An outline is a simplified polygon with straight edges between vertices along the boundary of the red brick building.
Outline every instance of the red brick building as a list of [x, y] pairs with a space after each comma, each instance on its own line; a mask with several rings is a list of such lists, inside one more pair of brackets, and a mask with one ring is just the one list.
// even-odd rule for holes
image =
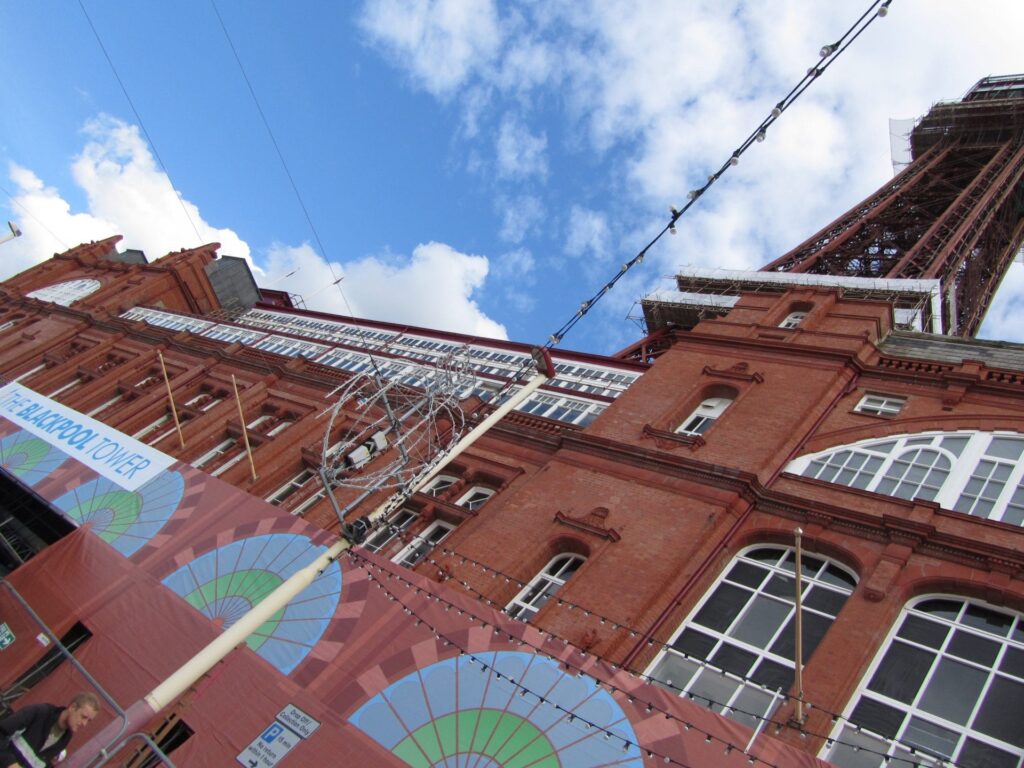
[[[759, 713], [780, 724], [794, 719], [792, 560], [795, 527], [804, 530], [804, 720], [773, 735], [844, 765], [867, 765], [884, 753], [931, 765], [925, 755], [950, 748], [958, 765], [1019, 765], [1022, 747], [1019, 727], [1024, 651], [1024, 484], [1024, 347], [895, 331], [890, 303], [844, 298], [841, 290], [809, 287], [743, 296], [728, 314], [675, 335], [652, 365], [566, 352], [556, 355], [560, 376], [538, 402], [510, 415], [410, 501], [367, 544], [563, 639], [756, 727]], [[0, 370], [5, 376], [326, 528], [339, 527], [317, 479], [325, 401], [350, 372], [329, 363], [336, 351], [359, 353], [358, 344], [325, 343], [323, 327], [268, 325], [268, 311], [309, 322], [347, 324], [391, 339], [377, 356], [400, 361], [414, 339], [525, 356], [525, 347], [262, 305], [225, 323], [205, 268], [214, 260], [214, 247], [170, 255], [149, 265], [114, 261], [109, 241], [72, 249], [4, 284]], [[259, 349], [271, 337], [303, 343], [314, 333], [332, 350]], [[251, 479], [231, 377], [239, 387], [257, 478]], [[158, 350], [166, 366], [186, 447], [173, 428]], [[559, 403], [586, 425], [529, 413]], [[568, 387], [588, 381], [609, 384], [598, 393]], [[795, 306], [807, 314], [793, 327], [784, 327]], [[39, 294], [59, 284], [83, 294]], [[143, 307], [150, 321], [129, 319]], [[862, 748], [825, 744], [825, 737]]]
[[[825, 278], [806, 281], [766, 280], [685, 326], [666, 323], [636, 347], [613, 358], [559, 350], [554, 356], [556, 375], [362, 541], [362, 547], [506, 613], [595, 657], [750, 728], [752, 737], [848, 767], [898, 765], [1021, 768], [1024, 744], [1024, 346], [904, 330], [908, 307], [931, 289], [922, 282], [892, 300], [863, 291], [860, 283]], [[524, 385], [528, 346], [297, 310], [285, 295], [258, 292], [240, 261], [216, 258], [216, 245], [168, 255], [148, 265], [138, 253], [117, 254], [115, 239], [72, 249], [0, 285], [0, 374], [330, 532], [341, 525], [317, 473], [326, 455], [351, 447], [360, 419], [345, 403], [327, 435], [324, 414], [338, 388], [369, 367], [415, 390], [419, 368], [464, 349], [478, 378], [462, 395], [471, 422], [495, 407], [489, 402], [512, 376]], [[61, 534], [8, 507], [2, 526], [7, 569]], [[802, 621], [803, 693], [795, 680], [797, 616]], [[801, 529], [801, 613], [796, 611], [796, 528]], [[378, 491], [349, 513], [350, 523], [384, 499]], [[357, 489], [339, 486], [334, 493], [342, 506], [357, 498]], [[1020, 189], [1020, 167], [1001, 180]], [[1017, 209], [1016, 246], [1024, 232]]]

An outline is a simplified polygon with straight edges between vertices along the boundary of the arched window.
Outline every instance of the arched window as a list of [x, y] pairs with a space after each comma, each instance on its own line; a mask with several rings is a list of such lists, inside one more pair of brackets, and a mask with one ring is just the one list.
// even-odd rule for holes
[[435, 497], [439, 496], [445, 491], [456, 483], [458, 479], [456, 477], [445, 475], [439, 475], [430, 482], [422, 492]]
[[784, 320], [777, 326], [784, 329], [790, 329], [798, 327], [807, 316], [808, 312], [804, 311], [793, 311], [788, 314]]
[[798, 458], [787, 467], [787, 471], [807, 477], [906, 499], [918, 498], [935, 501], [947, 509], [1017, 525], [1024, 523], [1024, 435], [1014, 433], [965, 432], [925, 433], [867, 440]]
[[513, 618], [528, 622], [552, 596], [558, 591], [579, 568], [586, 559], [580, 555], [570, 554], [562, 554], [552, 559], [506, 607], [505, 612]]
[[54, 284], [28, 293], [26, 297], [44, 301], [51, 302], [63, 306], [69, 306], [74, 302], [98, 290], [101, 286], [100, 281], [93, 279], [77, 279]]
[[689, 415], [675, 431], [682, 434], [700, 435], [706, 432], [734, 400], [729, 397], [711, 397], [702, 401], [692, 414]]
[[[724, 715], [754, 727], [773, 710], [794, 680], [795, 636], [795, 555], [792, 547], [762, 546], [743, 551], [683, 624], [647, 671], [654, 681], [675, 692], [686, 695]], [[836, 563], [818, 557], [802, 555], [803, 655], [805, 664], [856, 585], [855, 577]]]
[[455, 504], [470, 510], [476, 510], [483, 506], [496, 492], [496, 490], [482, 486], [474, 486], [461, 497]]
[[959, 766], [988, 768], [1019, 767], [1024, 753], [1024, 728], [1021, 720], [1024, 697], [1024, 616], [953, 596], [925, 597], [906, 607], [891, 636], [878, 653], [833, 735], [835, 742], [823, 757], [844, 768], [882, 768], [884, 753], [904, 759], [885, 761], [889, 766], [921, 763], [924, 755], [951, 761]]

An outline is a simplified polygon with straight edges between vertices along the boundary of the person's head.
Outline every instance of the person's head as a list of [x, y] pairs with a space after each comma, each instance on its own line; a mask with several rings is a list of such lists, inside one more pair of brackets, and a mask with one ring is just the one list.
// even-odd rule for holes
[[99, 700], [95, 695], [89, 692], [82, 692], [75, 696], [61, 714], [59, 720], [60, 726], [73, 733], [86, 725], [98, 715], [101, 707]]

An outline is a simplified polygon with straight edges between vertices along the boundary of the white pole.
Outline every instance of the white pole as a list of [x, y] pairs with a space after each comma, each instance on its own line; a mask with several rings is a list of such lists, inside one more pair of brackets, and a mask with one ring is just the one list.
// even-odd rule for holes
[[798, 527], [794, 529], [795, 541], [795, 672], [796, 694], [796, 721], [801, 725], [804, 721], [804, 715], [803, 711], [804, 701], [802, 651], [802, 548], [801, 543], [802, 529]]
[[[170, 704], [237, 646], [313, 582], [319, 573], [337, 559], [350, 545], [346, 539], [333, 545], [309, 565], [294, 574], [143, 698], [126, 709], [126, 725], [115, 720], [66, 759], [66, 768], [83, 768], [98, 756], [106, 754], [106, 750], [121, 732], [139, 730], [159, 711]], [[503, 416], [548, 379], [553, 372], [549, 356], [544, 370], [457, 443], [442, 462], [415, 485], [416, 490], [432, 478], [441, 467], [471, 445]], [[385, 512], [386, 503], [370, 513], [371, 524]]]

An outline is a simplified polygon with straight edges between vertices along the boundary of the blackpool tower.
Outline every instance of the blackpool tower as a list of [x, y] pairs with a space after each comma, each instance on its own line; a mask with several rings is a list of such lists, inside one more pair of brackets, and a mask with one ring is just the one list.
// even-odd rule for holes
[[1024, 241], [1024, 75], [983, 78], [960, 101], [939, 103], [917, 123], [910, 135], [912, 161], [881, 188], [795, 248], [755, 272], [686, 267], [677, 276], [677, 290], [654, 292], [642, 302], [648, 331], [692, 327], [698, 320], [726, 312], [740, 292], [782, 290], [795, 285], [841, 286], [845, 294], [893, 301], [898, 327], [962, 337], [975, 336], [995, 292]]

